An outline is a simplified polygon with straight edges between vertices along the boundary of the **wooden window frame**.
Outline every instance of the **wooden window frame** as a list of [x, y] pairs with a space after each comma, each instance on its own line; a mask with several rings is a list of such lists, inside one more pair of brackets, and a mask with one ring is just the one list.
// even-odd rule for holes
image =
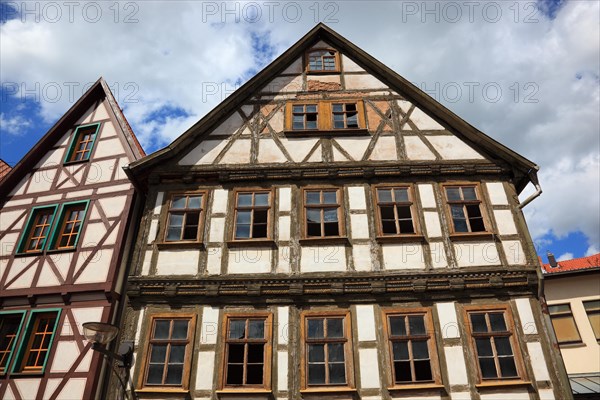
[[[463, 315], [465, 327], [468, 337], [468, 346], [473, 355], [476, 367], [478, 383], [476, 386], [480, 387], [515, 384], [528, 384], [523, 358], [523, 354], [518, 341], [518, 334], [517, 329], [510, 306], [507, 304], [496, 304], [494, 305], [476, 305], [463, 307]], [[518, 377], [496, 378], [489, 378], [483, 379], [475, 341], [476, 337], [488, 337], [490, 336], [508, 336], [512, 351], [515, 365], [517, 371]], [[495, 335], [492, 333], [483, 334], [479, 333], [473, 333], [470, 317], [470, 313], [492, 313], [495, 312], [503, 312], [509, 335]], [[495, 354], [495, 344], [493, 348], [494, 356], [494, 360], [498, 371], [497, 358]]]
[[[80, 201], [69, 202], [61, 204], [60, 210], [58, 213], [58, 218], [55, 219], [54, 224], [48, 245], [48, 251], [54, 252], [67, 251], [71, 251], [76, 249], [84, 231], [86, 223], [87, 212], [90, 204], [90, 200], [86, 200]], [[83, 206], [80, 228], [75, 239], [73, 246], [58, 248], [57, 243], [60, 239], [61, 233], [66, 223], [66, 213], [70, 207], [82, 206]]]
[[600, 299], [590, 299], [588, 300], [584, 300], [582, 303], [587, 316], [591, 327], [595, 337], [598, 342], [600, 342], [600, 330], [597, 332], [590, 318], [590, 314], [596, 315], [596, 314], [600, 317], [600, 307], [589, 310], [586, 307], [586, 303], [598, 302]]
[[[575, 319], [571, 305], [569, 302], [566, 303], [548, 304], [548, 311], [552, 325], [558, 344], [561, 345], [578, 344], [583, 342], [579, 328], [576, 320]], [[579, 339], [574, 340], [560, 341], [559, 335], [554, 326], [553, 321], [555, 317], [560, 317], [562, 318], [569, 317], [572, 321], [576, 331]], [[566, 306], [570, 309], [567, 311], [559, 312], [554, 314], [550, 312], [550, 308], [556, 306]]]
[[[481, 236], [492, 236], [491, 223], [488, 214], [486, 202], [482, 194], [481, 185], [479, 182], [472, 182], [460, 181], [458, 182], [449, 182], [441, 185], [445, 214], [449, 222], [448, 224], [451, 238], [467, 238], [472, 237], [477, 238], [481, 238]], [[468, 214], [465, 214], [469, 230], [468, 232], [457, 232], [454, 225], [451, 210], [451, 204], [476, 204], [480, 205], [479, 206], [485, 231], [472, 232], [468, 220]], [[462, 201], [449, 201], [447, 195], [446, 189], [455, 187], [474, 187], [477, 200]]]
[[[302, 311], [300, 315], [301, 364], [300, 376], [301, 382], [301, 392], [341, 392], [345, 390], [355, 390], [353, 345], [352, 328], [352, 319], [349, 310], [345, 311], [321, 310], [313, 310], [309, 311]], [[338, 342], [341, 340], [334, 340], [322, 339], [313, 341], [307, 340], [307, 331], [308, 327], [307, 320], [311, 318], [344, 318], [345, 343], [344, 341], [344, 357], [346, 380], [346, 384], [342, 385], [336, 384], [328, 384], [308, 385], [308, 360], [307, 347], [309, 343], [321, 343]]]
[[[309, 186], [301, 189], [302, 201], [302, 209], [301, 213], [302, 219], [302, 241], [328, 241], [345, 240], [347, 239], [346, 232], [346, 227], [344, 201], [344, 192], [342, 187], [330, 186]], [[336, 189], [338, 202], [337, 206], [338, 224], [339, 235], [335, 236], [308, 236], [307, 227], [308, 223], [307, 218], [307, 208], [331, 208], [321, 204], [308, 206], [306, 203], [306, 196], [307, 192], [316, 191], [331, 191]], [[324, 225], [323, 227], [324, 220], [321, 223], [321, 234], [323, 234]]]
[[[316, 47], [305, 51], [304, 56], [304, 69], [307, 74], [315, 74], [319, 75], [324, 74], [333, 74], [340, 73], [341, 69], [340, 59], [340, 53], [335, 49], [327, 47]], [[335, 61], [335, 69], [331, 70], [327, 70], [323, 69], [319, 70], [310, 70], [310, 57], [311, 53], [319, 52], [321, 51], [330, 51], [335, 52], [333, 56]]]
[[[339, 98], [341, 99], [323, 100], [313, 100], [309, 99], [301, 101], [291, 101], [286, 104], [285, 117], [285, 134], [292, 136], [304, 136], [302, 135], [315, 136], [330, 135], [334, 136], [341, 135], [354, 135], [368, 133], [366, 123], [364, 101], [359, 98]], [[358, 128], [334, 128], [333, 115], [333, 104], [356, 104]], [[293, 129], [293, 107], [301, 105], [314, 105], [317, 105], [317, 129]]]
[[[61, 318], [62, 309], [58, 308], [50, 308], [48, 309], [40, 309], [31, 311], [27, 319], [25, 332], [21, 337], [19, 343], [16, 360], [13, 364], [11, 371], [14, 374], [33, 375], [44, 374], [50, 354], [53, 349], [54, 340]], [[54, 324], [42, 366], [38, 368], [27, 370], [25, 368], [25, 364], [27, 360], [31, 345], [34, 337], [33, 332], [38, 316], [54, 313], [57, 315]]]
[[[52, 234], [52, 228], [57, 212], [58, 204], [51, 205], [33, 207], [29, 215], [23, 231], [16, 248], [16, 254], [30, 255], [43, 253], [47, 245]], [[31, 239], [38, 213], [40, 213], [44, 210], [51, 210], [51, 214], [48, 231], [41, 247], [41, 249], [33, 251], [26, 251], [27, 247]]]
[[[375, 218], [377, 225], [377, 241], [400, 241], [404, 239], [409, 240], [422, 240], [423, 236], [418, 216], [417, 203], [415, 196], [414, 184], [395, 184], [381, 184], [373, 185], [371, 189], [375, 208]], [[404, 189], [404, 188], [408, 189], [411, 217], [414, 233], [386, 234], [383, 233], [383, 225], [381, 217], [378, 190], [381, 189]], [[392, 203], [382, 203], [385, 204], [399, 204], [396, 202]], [[405, 204], [403, 201], [401, 204]], [[398, 221], [396, 218], [396, 224]]]
[[[73, 164], [87, 162], [90, 160], [95, 147], [95, 143], [97, 142], [98, 134], [100, 129], [101, 123], [92, 123], [78, 126], [73, 134], [69, 145], [68, 150], [65, 156], [63, 164]], [[84, 159], [78, 160], [73, 160], [73, 155], [76, 154], [76, 148], [80, 142], [79, 140], [82, 134], [84, 129], [95, 126], [97, 128], [93, 134], [93, 138], [88, 157]]]
[[[230, 241], [228, 244], [261, 243], [270, 243], [274, 241], [273, 229], [274, 213], [275, 193], [273, 189], [253, 188], [238, 188], [233, 190], [234, 208], [233, 219], [231, 224]], [[267, 208], [267, 236], [263, 238], [236, 238], [237, 217], [238, 209], [248, 210], [252, 211], [251, 228], [252, 230], [252, 223], [254, 216], [254, 210]], [[262, 206], [256, 207], [254, 205], [251, 207], [238, 207], [238, 198], [239, 194], [258, 194], [265, 193], [269, 195], [269, 206], [267, 207]]]
[[[383, 321], [384, 335], [386, 342], [386, 347], [390, 367], [388, 370], [388, 377], [390, 384], [387, 390], [418, 389], [425, 389], [429, 388], [434, 389], [443, 387], [442, 382], [437, 345], [431, 308], [422, 307], [417, 308], [392, 308], [383, 310]], [[400, 316], [409, 316], [412, 315], [420, 315], [424, 317], [426, 331], [428, 337], [427, 344], [432, 375], [432, 381], [416, 381], [404, 383], [395, 383], [393, 350], [392, 343], [395, 341], [406, 341], [416, 339], [423, 339], [426, 335], [412, 336], [407, 336], [401, 340], [391, 338], [389, 321], [389, 317]], [[413, 361], [411, 355], [411, 362]]]
[[6, 350], [3, 351], [4, 355], [0, 355], [0, 360], [6, 358], [6, 362], [4, 368], [0, 370], [0, 377], [6, 374], [10, 371], [11, 363], [13, 356], [19, 352], [14, 350], [17, 349], [17, 344], [24, 325], [26, 311], [0, 311], [0, 318], [4, 318], [6, 316], [10, 317], [15, 316], [20, 319], [19, 324], [14, 336]]
[[[191, 191], [172, 192], [168, 194], [168, 199], [166, 203], [165, 210], [162, 220], [162, 226], [164, 227], [159, 237], [162, 238], [160, 245], [183, 245], [188, 244], [197, 245], [203, 243], [204, 238], [205, 222], [208, 200], [208, 190], [202, 190], [189, 192]], [[197, 240], [186, 239], [174, 240], [167, 240], [169, 218], [171, 211], [171, 204], [174, 197], [179, 196], [195, 196], [202, 195], [202, 200], [198, 225]], [[174, 209], [181, 212], [186, 212], [187, 208], [185, 209]], [[183, 234], [184, 225], [182, 227], [182, 232]]]
[[[189, 390], [190, 376], [192, 360], [195, 347], [196, 314], [190, 313], [157, 313], [149, 316], [146, 335], [142, 353], [140, 372], [138, 379], [137, 390], [150, 392], [155, 391], [171, 391], [178, 392], [182, 390]], [[181, 385], [170, 385], [166, 384], [156, 385], [146, 383], [149, 366], [151, 353], [150, 349], [153, 342], [152, 336], [154, 328], [154, 322], [161, 319], [174, 320], [188, 320], [188, 336], [185, 341], [186, 348], [184, 358]], [[184, 342], [184, 340], [172, 340], [162, 340], [161, 342], [170, 344], [174, 342]], [[164, 362], [168, 361], [166, 354]]]
[[[227, 391], [260, 392], [271, 391], [272, 380], [273, 328], [273, 314], [269, 312], [245, 313], [247, 312], [228, 312], [224, 314], [221, 332], [221, 342], [223, 343], [222, 370], [219, 376], [219, 385], [220, 390]], [[233, 385], [227, 384], [227, 376], [228, 344], [233, 340], [228, 338], [229, 321], [240, 319], [265, 319], [265, 339], [236, 339], [234, 343], [265, 343], [263, 370], [263, 385], [258, 385], [249, 384]]]

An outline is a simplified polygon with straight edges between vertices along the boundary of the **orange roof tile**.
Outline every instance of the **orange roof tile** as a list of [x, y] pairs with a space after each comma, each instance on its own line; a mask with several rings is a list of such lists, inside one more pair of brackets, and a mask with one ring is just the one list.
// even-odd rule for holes
[[600, 253], [591, 256], [556, 262], [558, 267], [553, 268], [548, 264], [542, 264], [542, 272], [545, 274], [559, 273], [562, 272], [577, 271], [595, 268], [600, 268]]
[[0, 160], [0, 180], [2, 180], [4, 176], [8, 174], [11, 170], [13, 168], [1, 159]]

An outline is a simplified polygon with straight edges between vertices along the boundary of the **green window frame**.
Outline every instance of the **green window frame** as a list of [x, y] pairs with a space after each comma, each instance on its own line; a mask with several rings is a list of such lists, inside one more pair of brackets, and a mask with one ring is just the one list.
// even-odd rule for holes
[[[33, 207], [28, 218], [23, 232], [17, 246], [17, 254], [35, 254], [43, 252], [43, 251], [46, 246], [48, 239], [51, 235], [51, 229], [55, 218], [58, 205], [53, 205]], [[39, 215], [46, 210], [52, 212], [48, 222], [49, 226], [39, 250], [27, 251], [25, 248], [28, 243], [31, 236], [34, 232], [32, 232], [33, 225]]]
[[[83, 162], [89, 161], [96, 142], [101, 123], [95, 123], [91, 124], [79, 125], [72, 136], [68, 149], [66, 156], [65, 154], [64, 164]], [[82, 144], [81, 137], [87, 134], [91, 134], [91, 139], [87, 140], [83, 143], [84, 148], [79, 150], [75, 149]], [[83, 152], [81, 157], [74, 158], [77, 154]], [[96, 130], [93, 130], [94, 126]]]
[[[26, 313], [25, 311], [0, 311], [0, 376], [5, 375], [9, 369], [21, 331], [23, 327], [24, 318]], [[11, 338], [9, 343], [6, 343], [9, 336], [7, 334], [5, 327], [5, 320], [6, 316], [15, 316], [20, 319], [14, 337]], [[3, 347], [7, 344], [6, 348]]]
[[[61, 206], [58, 214], [58, 218], [55, 218], [55, 222], [52, 230], [51, 239], [48, 243], [48, 251], [58, 251], [62, 250], [75, 249], [78, 244], [89, 206], [90, 200], [85, 200], [83, 201], [79, 201], [64, 203]], [[61, 232], [65, 224], [66, 212], [74, 208], [80, 208], [82, 213], [79, 222], [80, 222], [79, 227], [75, 236], [74, 242], [71, 246], [59, 248], [56, 243], [60, 238]]]

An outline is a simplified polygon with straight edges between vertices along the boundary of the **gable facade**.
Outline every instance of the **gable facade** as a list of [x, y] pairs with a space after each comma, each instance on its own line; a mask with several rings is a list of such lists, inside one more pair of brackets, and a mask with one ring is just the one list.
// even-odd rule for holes
[[518, 200], [527, 171], [536, 167], [482, 134], [475, 135], [464, 123], [400, 85], [375, 62], [327, 27], [318, 26], [277, 60], [164, 150], [132, 164], [127, 172], [147, 194], [130, 275], [123, 338], [138, 343], [133, 375], [138, 398], [164, 398], [390, 399], [394, 398], [559, 399], [569, 395], [538, 299], [537, 261]]

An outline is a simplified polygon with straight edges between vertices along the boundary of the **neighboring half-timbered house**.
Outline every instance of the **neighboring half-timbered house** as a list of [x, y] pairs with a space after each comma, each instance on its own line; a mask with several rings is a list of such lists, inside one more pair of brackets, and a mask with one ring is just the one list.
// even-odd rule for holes
[[128, 258], [127, 232], [132, 232], [136, 193], [122, 167], [145, 155], [104, 80], [100, 78], [0, 182], [0, 399], [92, 399], [96, 397], [102, 368], [101, 357], [83, 337], [82, 324], [91, 321], [114, 323], [121, 299]]
[[129, 299], [122, 340], [135, 340], [137, 352], [133, 375], [138, 398], [193, 399], [465, 399], [562, 400], [570, 396], [564, 370], [560, 369], [556, 347], [549, 337], [539, 299], [539, 280], [536, 258], [517, 195], [535, 178], [537, 166], [474, 128], [350, 42], [323, 25], [319, 25], [166, 148], [132, 164], [127, 172], [147, 195], [127, 289]]

